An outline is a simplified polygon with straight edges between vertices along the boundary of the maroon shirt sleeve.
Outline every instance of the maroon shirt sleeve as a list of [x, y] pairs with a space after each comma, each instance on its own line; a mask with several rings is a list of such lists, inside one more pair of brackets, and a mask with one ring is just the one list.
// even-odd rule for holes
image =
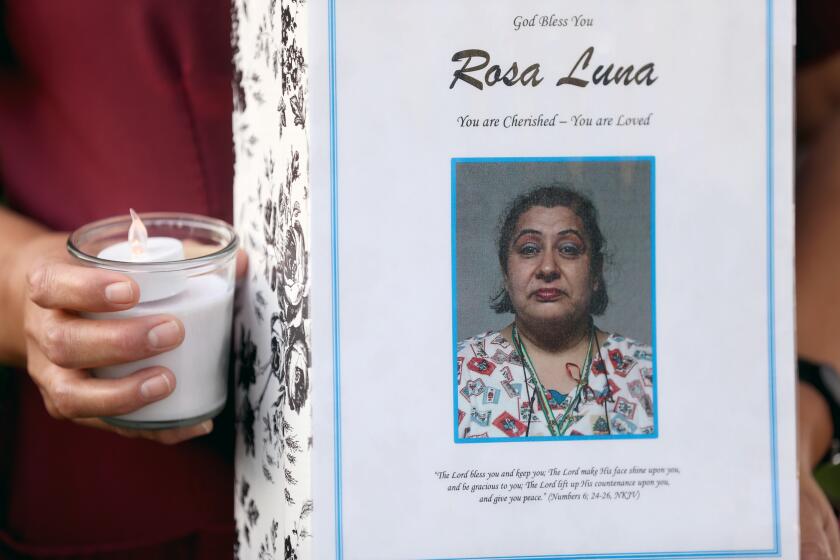
[[[226, 0], [77, 0], [69, 3], [50, 0], [8, 0], [4, 5], [6, 41], [0, 78], [0, 184], [10, 207], [54, 229], [69, 230], [96, 219], [128, 212], [129, 206], [141, 211], [188, 211], [231, 219], [232, 179], [230, 9]], [[7, 461], [9, 497], [0, 506], [0, 557], [20, 553], [78, 558], [231, 557], [233, 540], [232, 415], [216, 420], [216, 435], [175, 446], [165, 446], [53, 420], [46, 413], [39, 393], [24, 372], [13, 372], [13, 408], [5, 408], [0, 462]]]

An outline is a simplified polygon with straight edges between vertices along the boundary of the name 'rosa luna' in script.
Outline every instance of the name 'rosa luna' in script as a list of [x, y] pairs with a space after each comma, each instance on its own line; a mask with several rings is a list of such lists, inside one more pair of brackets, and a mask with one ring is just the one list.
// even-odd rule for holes
[[[451, 90], [460, 80], [482, 91], [484, 85], [493, 86], [500, 82], [506, 86], [522, 85], [535, 87], [541, 84], [543, 79], [540, 75], [540, 63], [529, 64], [520, 74], [518, 62], [513, 62], [505, 72], [498, 64], [490, 65], [490, 54], [486, 51], [478, 49], [467, 49], [455, 53], [452, 58], [453, 62], [463, 62], [462, 67], [453, 73], [454, 78], [449, 86]], [[636, 68], [634, 65], [618, 66], [614, 63], [598, 64], [591, 76], [591, 83], [598, 85], [640, 85], [651, 86], [659, 77], [654, 75], [655, 67], [653, 62], [648, 62]], [[595, 54], [595, 47], [589, 47], [584, 51], [568, 74], [557, 81], [556, 86], [567, 85], [585, 87], [589, 85], [590, 80], [577, 76], [589, 67]], [[487, 69], [482, 76], [481, 71]]]

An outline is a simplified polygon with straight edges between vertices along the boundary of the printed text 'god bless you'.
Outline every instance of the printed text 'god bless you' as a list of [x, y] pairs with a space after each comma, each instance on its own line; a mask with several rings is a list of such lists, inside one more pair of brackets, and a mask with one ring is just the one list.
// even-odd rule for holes
[[[482, 91], [485, 85], [489, 87], [500, 83], [506, 86], [518, 85], [537, 87], [543, 82], [539, 63], [530, 64], [520, 72], [519, 65], [515, 60], [505, 71], [497, 64], [491, 64], [490, 53], [480, 49], [468, 49], [456, 52], [452, 57], [452, 61], [458, 63], [463, 62], [462, 66], [454, 71], [450, 89], [453, 89], [459, 81]], [[591, 83], [597, 85], [650, 86], [658, 80], [653, 62], [647, 62], [638, 67], [632, 64], [624, 66], [611, 62], [597, 65], [591, 75], [586, 72], [593, 63], [596, 48], [588, 47], [582, 54], [569, 72], [557, 81], [556, 86], [569, 85], [579, 87], [586, 87]]]

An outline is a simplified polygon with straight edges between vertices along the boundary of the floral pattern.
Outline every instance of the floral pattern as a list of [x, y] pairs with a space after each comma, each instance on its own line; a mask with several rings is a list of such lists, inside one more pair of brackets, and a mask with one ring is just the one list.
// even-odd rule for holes
[[310, 557], [312, 499], [310, 481], [312, 434], [310, 392], [309, 256], [308, 251], [309, 203], [308, 151], [306, 125], [307, 69], [302, 31], [306, 26], [306, 0], [233, 0], [232, 21], [235, 177], [234, 186], [235, 224], [249, 259], [249, 277], [238, 298], [236, 314], [236, 385], [237, 423], [235, 512], [237, 528], [234, 551], [236, 558], [293, 559]]

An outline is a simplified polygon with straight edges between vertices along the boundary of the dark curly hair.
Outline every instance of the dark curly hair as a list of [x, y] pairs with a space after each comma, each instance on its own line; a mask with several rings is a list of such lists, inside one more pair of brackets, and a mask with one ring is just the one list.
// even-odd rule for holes
[[[601, 315], [606, 309], [609, 301], [603, 272], [605, 257], [605, 239], [598, 225], [597, 209], [589, 198], [565, 184], [555, 184], [547, 186], [540, 186], [517, 196], [506, 209], [500, 222], [497, 244], [498, 257], [503, 274], [507, 277], [508, 267], [508, 253], [519, 218], [530, 209], [536, 207], [552, 208], [560, 206], [568, 208], [578, 216], [582, 223], [584, 236], [587, 242], [590, 254], [590, 272], [597, 281], [597, 287], [591, 297], [589, 313], [593, 315]], [[491, 300], [491, 308], [498, 313], [511, 313], [515, 312], [507, 289], [503, 286]]]

